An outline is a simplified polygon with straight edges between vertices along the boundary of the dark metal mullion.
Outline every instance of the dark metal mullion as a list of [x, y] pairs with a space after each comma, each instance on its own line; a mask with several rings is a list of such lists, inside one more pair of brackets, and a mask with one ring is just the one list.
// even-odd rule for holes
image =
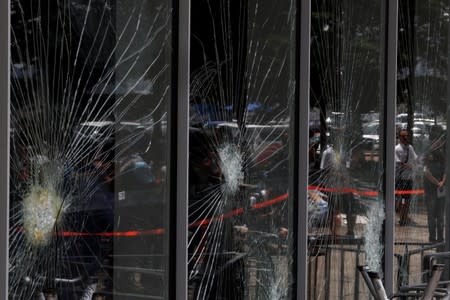
[[[450, 21], [447, 28], [448, 31], [447, 36], [447, 73], [448, 71], [447, 80], [447, 109], [446, 114], [447, 112], [446, 123], [447, 128], [446, 131], [447, 136], [446, 143], [446, 156], [449, 157], [450, 147], [449, 129], [450, 121], [450, 80], [448, 79], [450, 74]], [[450, 161], [448, 158], [446, 164], [446, 196], [445, 194], [446, 199], [446, 203], [449, 203], [450, 199], [450, 189], [448, 188], [449, 184], [450, 176], [450, 169], [449, 165]], [[445, 237], [445, 251], [450, 251], [450, 230], [448, 230], [448, 226], [446, 224]], [[446, 205], [445, 218], [447, 224], [450, 219], [450, 205]], [[447, 272], [447, 278], [450, 278], [450, 269]]]
[[10, 107], [10, 76], [9, 72], [10, 58], [10, 0], [0, 1], [0, 215], [0, 295], [0, 299], [8, 299], [8, 265], [9, 257], [8, 253], [9, 243], [9, 231], [8, 227], [9, 217], [9, 145], [10, 139], [9, 135], [10, 131], [9, 117]]
[[383, 84], [383, 107], [383, 129], [384, 153], [383, 158], [384, 173], [383, 180], [385, 207], [384, 240], [384, 247], [385, 251], [384, 260], [384, 283], [387, 294], [392, 294], [394, 291], [394, 274], [393, 270], [394, 262], [395, 210], [395, 157], [394, 153], [396, 137], [396, 127], [395, 123], [396, 111], [397, 75], [398, 11], [398, 0], [383, 0], [383, 6], [384, 44], [382, 49], [384, 49], [384, 53], [381, 64], [384, 67], [381, 73], [384, 77]]
[[308, 280], [307, 276], [308, 246], [308, 216], [307, 207], [308, 169], [309, 122], [310, 64], [311, 4], [311, 0], [298, 0], [296, 10], [297, 10], [296, 23], [296, 47], [297, 51], [296, 56], [296, 85], [294, 122], [295, 126], [294, 131], [294, 151], [293, 155], [294, 161], [294, 185], [297, 185], [291, 188], [292, 194], [289, 201], [294, 201], [297, 205], [296, 227], [297, 231], [295, 235], [296, 237], [297, 249], [295, 257], [296, 261], [296, 299], [302, 300], [307, 299], [307, 284]]
[[169, 183], [170, 205], [170, 226], [169, 275], [169, 298], [179, 300], [187, 299], [187, 257], [188, 203], [188, 168], [189, 134], [189, 81], [190, 37], [190, 14], [191, 0], [173, 0], [172, 47], [174, 52], [172, 56], [172, 99], [169, 111], [168, 125], [170, 129], [170, 166]]

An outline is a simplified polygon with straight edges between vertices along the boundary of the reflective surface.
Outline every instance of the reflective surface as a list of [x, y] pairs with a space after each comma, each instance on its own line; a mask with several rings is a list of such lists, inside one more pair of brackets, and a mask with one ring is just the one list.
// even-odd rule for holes
[[194, 0], [192, 4], [192, 25], [190, 125], [189, 224], [189, 299], [290, 299], [291, 295], [292, 273], [292, 209], [287, 209], [293, 204], [287, 193], [289, 188], [290, 132], [290, 117], [294, 93], [295, 35], [295, 6], [293, 1], [270, 2], [257, 0], [243, 1], [226, 0], [214, 1]]
[[[384, 40], [381, 0], [360, 1], [312, 0], [310, 120], [308, 153], [292, 153], [296, 58], [295, 1], [192, 0], [192, 13], [189, 151], [188, 299], [289, 299], [294, 295], [295, 201], [288, 193], [293, 189], [295, 155], [309, 155], [308, 218], [297, 222], [308, 222], [308, 299], [368, 299], [368, 292], [356, 267], [361, 264], [382, 273], [384, 239], [392, 234], [390, 227], [383, 233], [383, 147], [395, 154], [395, 287], [427, 280], [427, 267], [422, 257], [449, 249], [447, 169], [447, 125], [449, 120], [448, 79], [450, 2], [400, 0], [396, 118], [397, 145], [385, 145], [383, 139], [383, 62]], [[80, 0], [11, 1], [11, 166], [9, 276], [10, 299], [49, 299], [56, 293], [60, 299], [90, 299], [96, 296], [108, 299], [168, 299], [169, 282], [168, 231], [169, 210], [167, 173], [169, 162], [167, 111], [171, 95], [172, 9], [166, 1]]]
[[56, 294], [61, 299], [91, 299], [94, 294], [109, 299], [168, 298], [168, 206], [166, 185], [167, 153], [167, 129], [166, 114], [170, 95], [171, 37], [171, 7], [167, 1], [128, 1], [88, 0], [29, 1], [13, 0], [11, 4], [11, 167], [9, 275], [9, 294], [11, 299], [28, 299]]
[[309, 126], [310, 143], [309, 147], [308, 236], [308, 299], [365, 299], [369, 297], [368, 291], [357, 270], [358, 265], [368, 265], [372, 271], [382, 271], [383, 258], [382, 226], [384, 219], [384, 200], [379, 192], [382, 175], [382, 156], [383, 142], [381, 138], [382, 127], [381, 68], [381, 44], [382, 40], [381, 1], [326, 1], [318, 0], [312, 2], [311, 88]]
[[396, 125], [397, 129], [396, 164], [396, 206], [395, 251], [396, 257], [395, 276], [398, 286], [422, 282], [427, 275], [427, 271], [422, 259], [424, 255], [448, 249], [446, 203], [448, 203], [448, 191], [446, 181], [447, 158], [448, 158], [446, 133], [448, 121], [448, 63], [449, 5], [448, 1], [441, 2], [431, 1], [400, 1], [399, 13], [398, 82]]

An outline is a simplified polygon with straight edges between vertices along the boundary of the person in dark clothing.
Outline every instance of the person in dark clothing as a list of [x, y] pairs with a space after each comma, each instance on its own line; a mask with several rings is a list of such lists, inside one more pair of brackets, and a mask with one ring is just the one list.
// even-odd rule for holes
[[444, 140], [441, 128], [436, 126], [431, 129], [430, 136], [431, 146], [424, 159], [424, 181], [425, 199], [428, 215], [428, 219], [429, 241], [433, 243], [439, 241], [439, 242], [444, 240], [444, 224], [445, 202], [445, 196], [441, 195], [438, 191], [444, 188], [446, 180], [445, 168], [446, 162], [444, 144]]

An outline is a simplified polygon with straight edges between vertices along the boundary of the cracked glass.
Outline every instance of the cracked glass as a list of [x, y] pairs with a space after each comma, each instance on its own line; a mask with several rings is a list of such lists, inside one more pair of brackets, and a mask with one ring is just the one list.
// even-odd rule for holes
[[[425, 1], [399, 1], [398, 25], [397, 100], [395, 162], [396, 171], [395, 184], [395, 260], [394, 275], [396, 287], [421, 283], [430, 277], [431, 271], [424, 258], [448, 250], [449, 235], [448, 230], [448, 183], [447, 179], [448, 169], [448, 152], [447, 125], [449, 121], [449, 88], [448, 75], [450, 2], [429, 0]], [[448, 259], [439, 262], [448, 266]]]
[[189, 135], [190, 141], [189, 156], [188, 299], [289, 299], [292, 295], [293, 237], [293, 199], [288, 196], [291, 160], [290, 146], [292, 142], [290, 121], [295, 91], [295, 28], [296, 10], [295, 1], [281, 1], [193, 0], [192, 5], [190, 118]]
[[171, 3], [166, 1], [78, 0], [41, 0], [33, 1], [11, 0], [11, 173], [9, 252], [9, 299], [90, 299], [95, 296], [105, 299], [164, 299], [168, 297], [168, 210], [166, 173], [168, 162], [167, 112], [171, 89]]
[[384, 198], [381, 189], [383, 166], [382, 152], [384, 145], [382, 134], [383, 123], [382, 66], [383, 33], [381, 1], [327, 0], [313, 0], [311, 12], [311, 75], [309, 133], [308, 240], [308, 299], [369, 299], [369, 292], [356, 267], [364, 265], [382, 276], [384, 243], [383, 244]]

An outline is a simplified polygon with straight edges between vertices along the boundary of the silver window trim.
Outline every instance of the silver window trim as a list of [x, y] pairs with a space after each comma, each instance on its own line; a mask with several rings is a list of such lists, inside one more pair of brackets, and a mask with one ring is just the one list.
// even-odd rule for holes
[[0, 1], [0, 146], [0, 223], [0, 269], [5, 271], [0, 271], [0, 290], [3, 296], [0, 295], [0, 299], [8, 299], [8, 275], [9, 271], [8, 264], [9, 257], [8, 253], [9, 245], [8, 230], [9, 216], [9, 142], [10, 125], [9, 123], [10, 97], [10, 67], [10, 0]]
[[386, 76], [384, 83], [384, 112], [383, 116], [384, 126], [383, 130], [384, 142], [384, 170], [385, 174], [384, 179], [385, 220], [384, 237], [385, 248], [384, 263], [384, 283], [387, 294], [392, 294], [394, 291], [394, 253], [395, 231], [395, 158], [394, 152], [396, 135], [396, 127], [395, 122], [397, 94], [397, 46], [398, 40], [397, 36], [398, 22], [398, 0], [386, 0], [383, 4], [386, 9], [384, 15], [384, 24], [385, 44], [381, 51], [386, 51], [381, 63], [385, 66], [382, 75]]
[[190, 65], [190, 20], [191, 0], [184, 0], [178, 2], [178, 52], [178, 74], [172, 74], [177, 77], [177, 122], [177, 144], [171, 147], [176, 147], [177, 151], [176, 207], [176, 222], [175, 226], [176, 234], [176, 257], [175, 263], [176, 275], [175, 273], [176, 289], [175, 294], [177, 299], [187, 299], [188, 281], [187, 272], [188, 274], [188, 242], [187, 238], [188, 222], [188, 172], [189, 150], [189, 97]]
[[[298, 164], [298, 181], [298, 201], [297, 222], [298, 226], [297, 231], [297, 272], [296, 277], [297, 281], [296, 288], [297, 299], [307, 299], [308, 275], [308, 221], [308, 203], [307, 199], [308, 181], [308, 161], [309, 129], [310, 65], [310, 46], [311, 24], [311, 0], [306, 1], [297, 1], [297, 12], [299, 15], [300, 28], [298, 25], [296, 30], [300, 29], [300, 34], [297, 33], [297, 37], [301, 39], [297, 43], [300, 52], [299, 59], [299, 73], [297, 85], [298, 91], [298, 97], [296, 105], [299, 105], [298, 136], [299, 153]], [[295, 201], [295, 194], [292, 200], [290, 201]]]

